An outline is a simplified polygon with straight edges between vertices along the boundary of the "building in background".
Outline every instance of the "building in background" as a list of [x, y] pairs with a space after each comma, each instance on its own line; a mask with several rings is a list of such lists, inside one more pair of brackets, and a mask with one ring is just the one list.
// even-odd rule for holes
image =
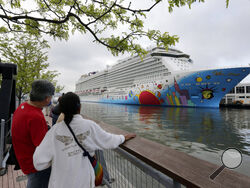
[[221, 101], [222, 106], [223, 104], [228, 105], [233, 104], [242, 105], [250, 105], [250, 83], [240, 83], [234, 87], [229, 93], [225, 95]]

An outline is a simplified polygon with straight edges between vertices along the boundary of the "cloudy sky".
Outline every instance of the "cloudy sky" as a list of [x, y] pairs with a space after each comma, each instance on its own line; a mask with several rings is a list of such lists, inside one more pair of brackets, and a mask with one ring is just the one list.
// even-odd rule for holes
[[[231, 0], [228, 9], [224, 0], [208, 0], [204, 3], [195, 3], [190, 10], [188, 7], [177, 8], [170, 14], [167, 8], [167, 3], [162, 3], [148, 14], [145, 24], [146, 28], [157, 29], [163, 32], [168, 32], [172, 35], [178, 35], [180, 39], [175, 48], [176, 48], [190, 55], [193, 60], [196, 67], [201, 68], [240, 66], [250, 66], [250, 0]], [[58, 78], [58, 83], [65, 86], [64, 91], [75, 91], [75, 82], [79, 79], [82, 74], [97, 70], [102, 70], [108, 65], [112, 65], [119, 59], [125, 57], [114, 57], [104, 46], [93, 43], [93, 37], [89, 35], [74, 34], [68, 41], [54, 41], [50, 39], [51, 48], [49, 54], [50, 70], [58, 70], [61, 74]], [[141, 4], [145, 6], [145, 1], [152, 2], [149, 0], [136, 0], [137, 5]], [[242, 81], [245, 82], [250, 82], [250, 76]], [[151, 45], [142, 41], [145, 48]]]

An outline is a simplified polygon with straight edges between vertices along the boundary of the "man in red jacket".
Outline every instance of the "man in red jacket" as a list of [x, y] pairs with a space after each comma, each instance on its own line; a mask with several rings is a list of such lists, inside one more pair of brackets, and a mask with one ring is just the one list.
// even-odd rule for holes
[[46, 80], [37, 80], [32, 83], [32, 88], [30, 94], [30, 100], [21, 104], [14, 113], [11, 131], [12, 133], [12, 141], [17, 160], [24, 174], [27, 174], [28, 179], [27, 188], [44, 188], [48, 187], [48, 183], [51, 169], [49, 168], [39, 172], [35, 170], [33, 163], [33, 154], [36, 148], [40, 143], [43, 139], [48, 130], [48, 127], [44, 116], [42, 112], [42, 108], [50, 104], [52, 96], [54, 95], [55, 88], [54, 88], [53, 84]]

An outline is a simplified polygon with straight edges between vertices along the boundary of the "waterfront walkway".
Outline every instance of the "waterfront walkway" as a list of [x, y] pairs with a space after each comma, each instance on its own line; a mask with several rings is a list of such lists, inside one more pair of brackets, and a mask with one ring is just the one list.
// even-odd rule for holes
[[26, 176], [23, 174], [21, 170], [14, 170], [14, 166], [10, 165], [9, 164], [6, 174], [4, 176], [0, 176], [0, 188], [26, 188], [27, 180]]
[[[26, 188], [27, 182], [27, 178], [25, 174], [20, 170], [14, 170], [14, 165], [8, 165], [8, 167], [6, 171], [6, 174], [2, 176], [0, 176], [0, 188]], [[49, 116], [45, 116], [46, 120], [50, 126], [51, 124], [52, 126], [52, 120]], [[101, 186], [104, 188], [107, 186]]]
[[[160, 144], [148, 140], [138, 136], [137, 137], [129, 141], [122, 145], [116, 150], [105, 151], [105, 157], [111, 177], [115, 178], [115, 182], [109, 187], [120, 188], [124, 187], [129, 188], [146, 188], [181, 187], [185, 187], [224, 188], [249, 188], [250, 182], [250, 177], [225, 168], [213, 181], [209, 177], [219, 166], [193, 157]], [[24, 188], [27, 182], [21, 171], [13, 171], [13, 167], [9, 165], [7, 173], [3, 176], [0, 176], [0, 188]], [[117, 134], [123, 134], [127, 132], [118, 128], [106, 124], [102, 122], [97, 122], [102, 128], [109, 132]], [[164, 182], [162, 183], [159, 177], [163, 175], [169, 177], [171, 183]], [[46, 116], [46, 120], [51, 124], [51, 118]], [[147, 176], [153, 174], [154, 177], [150, 180]], [[138, 168], [138, 163], [142, 163], [140, 165]], [[152, 169], [156, 171], [158, 172], [152, 172]]]

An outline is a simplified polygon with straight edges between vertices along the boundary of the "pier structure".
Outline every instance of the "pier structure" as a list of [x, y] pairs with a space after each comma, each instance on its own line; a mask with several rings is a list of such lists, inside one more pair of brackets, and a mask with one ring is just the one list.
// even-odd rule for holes
[[[210, 179], [210, 175], [219, 168], [219, 166], [211, 163], [188, 155], [182, 152], [177, 151], [161, 144], [137, 136], [136, 138], [128, 141], [115, 150], [105, 150], [104, 155], [108, 171], [110, 177], [115, 178], [113, 183], [106, 182], [104, 187], [123, 188], [156, 188], [171, 187], [175, 188], [188, 187], [197, 187], [214, 188], [223, 187], [228, 188], [233, 187], [248, 188], [250, 184], [250, 177], [228, 169], [224, 169], [214, 180]], [[8, 165], [7, 168], [6, 173], [0, 176], [0, 188], [26, 188], [27, 179], [25, 175], [20, 171], [22, 170], [15, 171], [13, 166]], [[96, 121], [102, 128], [109, 132], [116, 134], [125, 134], [127, 132], [118, 128], [105, 123]], [[46, 115], [46, 119], [51, 126], [51, 118]], [[5, 125], [2, 122], [1, 127]]]
[[230, 92], [225, 95], [222, 99], [220, 103], [220, 106], [225, 107], [241, 107], [250, 108], [250, 83], [239, 83], [233, 88], [232, 88]]

